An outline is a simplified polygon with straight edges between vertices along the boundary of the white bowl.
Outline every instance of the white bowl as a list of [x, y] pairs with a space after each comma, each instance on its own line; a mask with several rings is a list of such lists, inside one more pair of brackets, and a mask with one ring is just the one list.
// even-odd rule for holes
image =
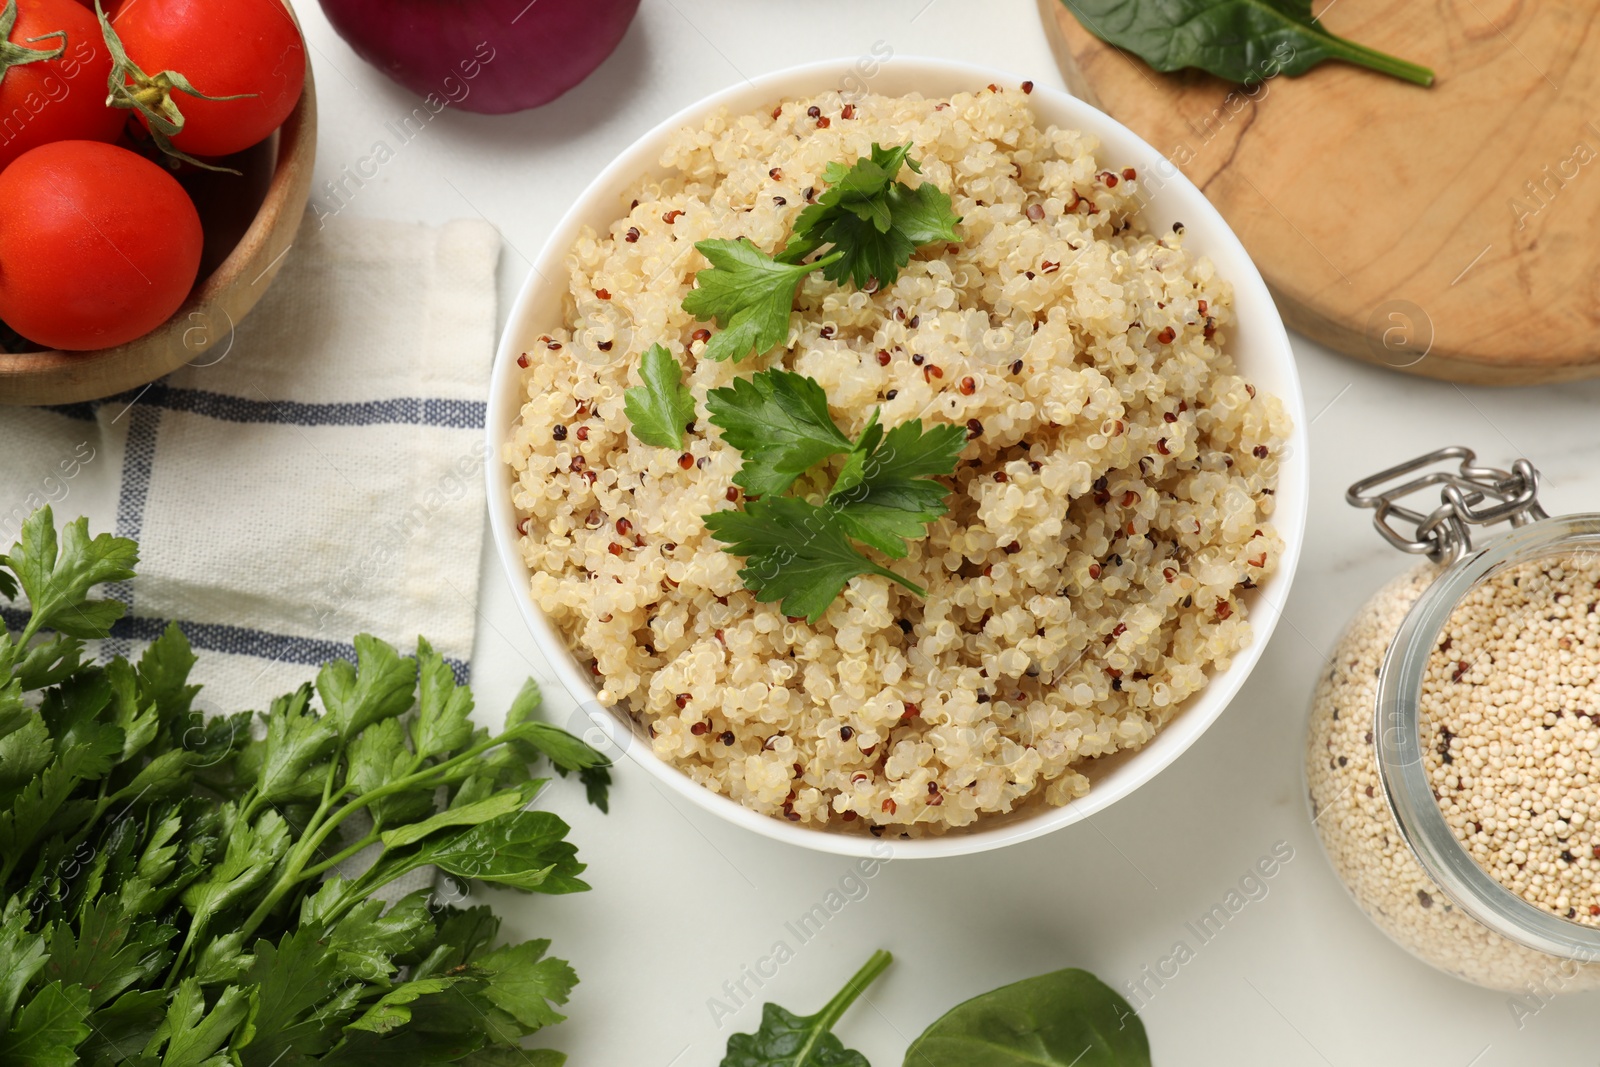
[[516, 361], [537, 336], [559, 322], [566, 285], [565, 256], [583, 225], [602, 232], [625, 211], [624, 194], [645, 173], [657, 170], [663, 146], [673, 132], [725, 106], [733, 115], [828, 90], [866, 87], [876, 94], [941, 97], [994, 84], [1015, 88], [1023, 79], [1011, 74], [950, 61], [894, 55], [868, 77], [858, 59], [831, 60], [788, 69], [721, 91], [663, 121], [612, 162], [589, 186], [553, 231], [513, 307], [493, 368], [487, 416], [490, 523], [497, 550], [535, 640], [573, 698], [603, 732], [611, 752], [620, 749], [668, 788], [717, 816], [766, 836], [819, 851], [848, 855], [880, 855], [888, 842], [896, 858], [947, 856], [993, 849], [1036, 837], [1096, 813], [1146, 783], [1181, 754], [1215, 721], [1257, 664], [1286, 602], [1304, 538], [1309, 478], [1305, 410], [1288, 337], [1261, 276], [1231, 230], [1201, 193], [1152, 147], [1119, 123], [1074, 97], [1042, 86], [1033, 88], [1031, 102], [1040, 124], [1075, 128], [1098, 136], [1102, 164], [1136, 167], [1149, 196], [1143, 215], [1152, 232], [1183, 221], [1186, 249], [1209, 257], [1234, 287], [1237, 324], [1230, 332], [1231, 351], [1242, 374], [1282, 400], [1296, 425], [1285, 455], [1281, 456], [1275, 525], [1286, 546], [1274, 575], [1248, 596], [1253, 642], [1178, 711], [1145, 747], [1077, 767], [1094, 780], [1090, 794], [1063, 807], [1032, 806], [1022, 813], [979, 820], [973, 827], [913, 840], [810, 828], [757, 813], [700, 785], [652, 753], [650, 743], [626, 713], [600, 706], [590, 676], [528, 594], [530, 573], [518, 550], [509, 471], [498, 457], [519, 415], [523, 397]]

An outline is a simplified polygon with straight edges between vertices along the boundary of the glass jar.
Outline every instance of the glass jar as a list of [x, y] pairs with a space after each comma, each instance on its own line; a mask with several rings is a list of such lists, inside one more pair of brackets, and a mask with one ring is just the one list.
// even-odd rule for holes
[[[1536, 502], [1537, 471], [1524, 459], [1507, 471], [1477, 466], [1471, 450], [1449, 447], [1386, 470], [1349, 488], [1350, 504], [1375, 509], [1374, 525], [1393, 546], [1429, 559], [1383, 587], [1355, 617], [1319, 678], [1311, 710], [1306, 767], [1312, 818], [1332, 865], [1359, 906], [1392, 939], [1427, 963], [1479, 985], [1538, 996], [1600, 986], [1600, 806], [1588, 813], [1590, 754], [1600, 788], [1600, 613], [1600, 514], [1548, 518]], [[1440, 505], [1426, 514], [1401, 505], [1403, 497], [1440, 486]], [[1504, 522], [1513, 528], [1478, 550], [1471, 548], [1471, 528]], [[1458, 463], [1456, 470], [1430, 470], [1446, 460]]]

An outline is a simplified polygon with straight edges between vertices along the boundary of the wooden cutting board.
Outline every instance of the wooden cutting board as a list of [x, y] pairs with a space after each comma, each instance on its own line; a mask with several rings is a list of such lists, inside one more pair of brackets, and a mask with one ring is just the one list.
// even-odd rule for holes
[[1600, 5], [1578, 0], [1441, 0], [1433, 5], [1333, 0], [1324, 23], [1330, 31], [1434, 69], [1437, 82], [1427, 90], [1342, 63], [1328, 62], [1299, 78], [1270, 77], [1245, 90], [1198, 71], [1163, 74], [1087, 33], [1059, 0], [1038, 0], [1042, 19], [1069, 87], [1147, 139], [1209, 196], [1253, 255], [1289, 327], [1347, 354], [1417, 374], [1455, 381], [1501, 384], [1560, 382], [1600, 375], [1600, 62]]

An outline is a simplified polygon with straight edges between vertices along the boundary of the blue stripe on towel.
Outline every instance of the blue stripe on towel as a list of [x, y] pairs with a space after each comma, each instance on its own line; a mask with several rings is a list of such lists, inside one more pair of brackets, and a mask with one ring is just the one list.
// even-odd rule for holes
[[[486, 402], [421, 396], [358, 402], [320, 403], [265, 399], [255, 400], [202, 390], [178, 388], [157, 384], [104, 401], [181, 411], [228, 422], [309, 426], [420, 425], [462, 429], [481, 429], [485, 426]], [[47, 409], [72, 419], [93, 421], [99, 401]]]
[[[356, 653], [353, 643], [310, 638], [218, 624], [179, 622], [179, 626], [196, 649], [242, 655], [299, 665], [318, 666], [331, 659], [340, 658], [355, 661]], [[138, 616], [125, 616], [113, 625], [112, 637], [128, 642], [149, 642], [160, 636], [169, 624], [168, 620]], [[10, 631], [20, 631], [27, 622], [28, 612], [11, 606], [0, 606], [0, 617]], [[468, 662], [452, 657], [445, 657], [458, 685], [469, 682]]]
[[162, 414], [158, 409], [136, 407], [131, 414], [126, 442], [120, 491], [115, 522], [116, 535], [137, 541], [142, 537], [145, 508], [148, 498], [156, 446]]
[[236, 423], [283, 424], [305, 426], [355, 426], [389, 424], [420, 425], [462, 429], [481, 429], [485, 423], [485, 401], [408, 397], [356, 402], [315, 403], [265, 399], [257, 400], [201, 390], [173, 388], [157, 383], [146, 392], [140, 403]]
[[80, 402], [71, 404], [49, 406], [42, 408], [76, 421], [95, 421], [98, 404], [94, 402]]
[[[144, 407], [132, 409], [126, 437], [115, 525], [116, 535], [137, 541], [141, 538], [162, 414], [159, 408]], [[106, 591], [108, 596], [121, 602], [131, 611], [135, 600], [130, 582], [123, 581], [109, 585]], [[114, 634], [102, 650], [107, 656], [126, 655], [131, 650], [125, 641]]]

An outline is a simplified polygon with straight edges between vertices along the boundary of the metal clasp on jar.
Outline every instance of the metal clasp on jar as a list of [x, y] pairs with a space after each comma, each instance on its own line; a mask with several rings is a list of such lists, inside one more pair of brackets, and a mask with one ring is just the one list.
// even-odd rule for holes
[[[1475, 452], [1460, 445], [1442, 448], [1391, 467], [1353, 484], [1346, 492], [1346, 501], [1354, 507], [1374, 509], [1374, 526], [1389, 543], [1404, 552], [1425, 555], [1440, 563], [1452, 563], [1471, 550], [1470, 528], [1508, 521], [1516, 527], [1548, 517], [1537, 501], [1538, 472], [1527, 459], [1516, 459], [1510, 471], [1475, 464]], [[1433, 486], [1442, 486], [1439, 506], [1426, 513], [1399, 504], [1402, 499]], [[1455, 470], [1435, 470], [1391, 486], [1395, 482], [1449, 460], [1459, 463]], [[1397, 529], [1396, 519], [1411, 529]]]

